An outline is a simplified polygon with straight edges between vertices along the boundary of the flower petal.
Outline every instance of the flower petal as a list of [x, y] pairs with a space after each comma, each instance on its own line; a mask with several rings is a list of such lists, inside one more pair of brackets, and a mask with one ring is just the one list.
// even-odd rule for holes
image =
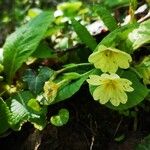
[[99, 100], [100, 103], [103, 104], [107, 103], [109, 100], [109, 95], [105, 93], [105, 89], [104, 86], [100, 86], [96, 88], [93, 93], [94, 100]]
[[121, 97], [120, 102], [123, 104], [127, 103], [127, 98], [128, 100], [127, 94], [124, 92], [123, 91]]
[[107, 58], [105, 62], [105, 64], [104, 68], [102, 68], [100, 69], [104, 72], [115, 73], [118, 69], [118, 65], [114, 60], [113, 58]]
[[99, 86], [94, 90], [93, 95], [94, 100], [99, 100], [100, 99], [101, 91], [101, 86]]
[[89, 56], [88, 60], [90, 63], [94, 63], [99, 61], [100, 60], [102, 56], [101, 57], [101, 52], [99, 51], [97, 51], [93, 53]]
[[131, 92], [134, 90], [130, 85], [132, 85], [132, 82], [126, 79], [120, 79], [120, 81], [122, 85], [124, 91]]
[[89, 75], [90, 79], [87, 79], [87, 82], [92, 85], [100, 85], [100, 83], [101, 77], [97, 75], [90, 75], [90, 77]]
[[120, 102], [121, 101], [115, 98], [117, 97], [113, 97], [110, 99], [110, 103], [111, 101], [112, 105], [116, 106], [119, 106]]
[[118, 53], [118, 57], [116, 57], [116, 61], [120, 68], [126, 69], [129, 68], [130, 64], [129, 64], [132, 60], [131, 56], [129, 54], [125, 53]]
[[117, 106], [121, 103], [125, 104], [127, 101], [127, 97], [126, 93], [122, 90], [115, 90], [112, 95], [110, 101], [114, 106]]

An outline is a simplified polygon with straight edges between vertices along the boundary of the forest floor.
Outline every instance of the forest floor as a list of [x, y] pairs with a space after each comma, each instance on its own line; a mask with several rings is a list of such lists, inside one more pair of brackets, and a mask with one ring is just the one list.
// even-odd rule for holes
[[[49, 112], [48, 117], [56, 113], [61, 108], [67, 108], [70, 112], [70, 118], [68, 123], [64, 126], [60, 127], [56, 127], [49, 124], [43, 131], [34, 130], [33, 126], [27, 123], [25, 124], [20, 132], [10, 132], [6, 137], [0, 138], [0, 150], [9, 150], [11, 147], [11, 150], [134, 150], [135, 145], [141, 141], [143, 137], [150, 133], [150, 120], [149, 118], [150, 114], [144, 111], [143, 109], [139, 110], [138, 114], [137, 119], [130, 117], [126, 117], [122, 115], [115, 111], [109, 109], [100, 105], [99, 103], [94, 101], [88, 91], [87, 86], [83, 86], [80, 91], [72, 97], [72, 98], [58, 104], [52, 105], [54, 106], [49, 107]], [[122, 136], [124, 137], [123, 140], [119, 141], [116, 138]]]

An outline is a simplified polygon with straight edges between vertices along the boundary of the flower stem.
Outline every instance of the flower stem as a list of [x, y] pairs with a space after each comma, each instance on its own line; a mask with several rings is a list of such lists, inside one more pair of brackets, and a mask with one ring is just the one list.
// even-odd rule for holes
[[56, 72], [57, 75], [66, 71], [70, 69], [71, 69], [83, 66], [90, 66], [92, 64], [88, 63], [81, 63], [79, 64], [74, 64], [66, 67], [57, 71]]
[[[51, 76], [50, 80], [54, 80], [57, 76], [58, 75], [70, 69], [71, 69], [83, 66], [89, 66], [93, 64], [87, 63], [81, 63], [79, 64], [74, 64], [66, 66], [66, 67], [59, 70], [55, 72], [56, 73], [52, 76]], [[81, 76], [84, 75], [83, 73]], [[85, 75], [87, 73], [86, 71]]]
[[136, 11], [137, 5], [138, 5], [137, 0], [130, 0], [129, 14], [131, 18], [130, 21], [132, 23], [136, 22], [135, 13], [135, 9]]

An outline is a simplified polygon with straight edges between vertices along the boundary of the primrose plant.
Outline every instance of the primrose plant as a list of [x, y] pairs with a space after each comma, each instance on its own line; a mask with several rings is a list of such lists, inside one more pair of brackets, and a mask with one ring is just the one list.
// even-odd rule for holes
[[[107, 34], [98, 44], [95, 38], [90, 34], [85, 26], [80, 23], [84, 20], [80, 19], [76, 20], [74, 11], [67, 11], [70, 7], [76, 11], [80, 8], [75, 8], [72, 1], [71, 6], [68, 2], [60, 6], [62, 13], [65, 9], [64, 17], [67, 12], [68, 21], [63, 27], [56, 23], [57, 17], [55, 17], [53, 12], [46, 12], [41, 10], [40, 13], [35, 15], [34, 18], [11, 34], [7, 38], [2, 49], [0, 49], [3, 53], [3, 58], [0, 65], [0, 81], [1, 85], [0, 92], [0, 134], [4, 134], [8, 129], [19, 130], [25, 122], [29, 122], [33, 124], [35, 128], [42, 130], [47, 124], [51, 123], [56, 126], [61, 126], [67, 123], [69, 119], [69, 111], [64, 108], [60, 109], [56, 115], [48, 117], [48, 106], [66, 100], [74, 95], [85, 82], [85, 85], [89, 84], [89, 90], [94, 100], [107, 107], [118, 111], [127, 110], [138, 105], [143, 101], [148, 99], [149, 93], [148, 85], [150, 84], [150, 55], [144, 52], [149, 50], [150, 36], [150, 19], [141, 22], [137, 22], [133, 15], [134, 9], [130, 5], [130, 11], [132, 8], [132, 16], [130, 22], [125, 25], [119, 25], [108, 10], [104, 6], [94, 7], [96, 18], [104, 22], [108, 29]], [[58, 50], [54, 49], [55, 46], [51, 40], [51, 36], [55, 36], [61, 34], [62, 37], [64, 32], [65, 32], [64, 36], [76, 32], [76, 39], [72, 39], [76, 42], [74, 53], [71, 58], [72, 52], [68, 49]], [[54, 62], [60, 63], [59, 67], [53, 67]]]

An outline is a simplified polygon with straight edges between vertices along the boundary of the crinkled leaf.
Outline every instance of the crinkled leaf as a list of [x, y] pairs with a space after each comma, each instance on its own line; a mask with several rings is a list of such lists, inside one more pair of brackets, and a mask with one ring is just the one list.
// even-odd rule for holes
[[74, 19], [73, 21], [72, 19], [72, 24], [75, 31], [79, 37], [81, 41], [87, 45], [91, 50], [94, 50], [97, 45], [96, 40], [92, 37], [88, 31], [85, 26], [81, 25], [79, 22]]
[[30, 55], [34, 52], [42, 39], [47, 30], [50, 23], [53, 19], [53, 14], [49, 12], [44, 12], [42, 13], [36, 17], [31, 21], [18, 29], [7, 38], [3, 48], [4, 48], [4, 62], [3, 62], [5, 70], [4, 70], [8, 80], [10, 83], [16, 71], [19, 69], [23, 62], [25, 62]]
[[[39, 128], [37, 129], [43, 129], [45, 127], [46, 123], [46, 111], [45, 107], [41, 107], [41, 109], [38, 109], [38, 110], [31, 107], [33, 104], [31, 106], [31, 104], [29, 105], [31, 99], [34, 99], [33, 95], [28, 91], [23, 91], [25, 92], [20, 92], [16, 95], [10, 98], [7, 103], [8, 103], [9, 108], [11, 112], [10, 121], [11, 128], [13, 128], [15, 130], [20, 130], [23, 123], [29, 121], [34, 124], [38, 126]], [[35, 101], [34, 103], [35, 106]], [[39, 106], [40, 108], [40, 105]]]
[[46, 81], [53, 75], [54, 71], [46, 67], [42, 67], [44, 68], [41, 68], [38, 75], [37, 75], [32, 71], [34, 70], [29, 69], [27, 70], [24, 77], [23, 76], [23, 81], [27, 82], [29, 90], [36, 94], [40, 94], [38, 93], [42, 92], [45, 81]]
[[129, 35], [129, 38], [130, 40], [133, 44], [133, 49], [136, 49], [143, 45], [143, 44], [150, 43], [150, 19], [147, 19], [149, 20], [142, 22], [144, 23], [141, 23], [139, 27], [131, 32]]
[[51, 124], [55, 125], [56, 126], [62, 126], [66, 124], [68, 122], [69, 118], [69, 111], [66, 109], [63, 109], [59, 110], [59, 111], [58, 115], [52, 116], [50, 120]]
[[4, 133], [9, 127], [9, 123], [8, 122], [10, 114], [9, 108], [8, 107], [6, 103], [0, 98], [0, 134]]

